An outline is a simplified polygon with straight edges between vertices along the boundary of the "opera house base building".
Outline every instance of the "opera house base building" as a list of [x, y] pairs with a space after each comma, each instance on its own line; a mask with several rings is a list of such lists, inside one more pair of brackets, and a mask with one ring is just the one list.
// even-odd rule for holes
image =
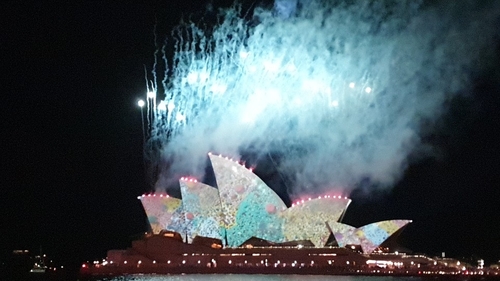
[[488, 275], [499, 275], [498, 271], [479, 270], [457, 260], [437, 258], [391, 251], [387, 246], [391, 236], [398, 233], [411, 221], [399, 219], [377, 222], [356, 228], [340, 222], [350, 202], [346, 197], [329, 195], [301, 200], [287, 207], [276, 193], [251, 171], [239, 163], [223, 157], [209, 154], [217, 183], [217, 188], [198, 182], [191, 178], [180, 178], [181, 199], [171, 197], [166, 194], [150, 194], [139, 196], [152, 230], [141, 239], [132, 242], [132, 246], [125, 250], [109, 250], [105, 260], [82, 264], [80, 272], [84, 275], [167, 274], [196, 273], [284, 274], [359, 275], [436, 276], [459, 276], [467, 274]]

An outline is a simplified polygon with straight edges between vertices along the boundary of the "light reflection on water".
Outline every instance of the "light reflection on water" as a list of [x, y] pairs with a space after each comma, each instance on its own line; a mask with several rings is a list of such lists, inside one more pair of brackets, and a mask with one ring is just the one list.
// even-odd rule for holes
[[220, 275], [215, 274], [205, 275], [201, 274], [199, 275], [135, 275], [116, 277], [112, 278], [92, 279], [95, 281], [231, 281], [235, 280], [248, 281], [281, 281], [288, 280], [297, 281], [301, 280], [314, 281], [325, 281], [329, 280], [342, 281], [383, 281], [387, 280], [396, 281], [406, 281], [410, 280], [415, 281], [421, 280], [420, 278], [398, 277], [378, 277], [356, 276], [326, 276], [304, 275], [236, 275], [232, 274]]

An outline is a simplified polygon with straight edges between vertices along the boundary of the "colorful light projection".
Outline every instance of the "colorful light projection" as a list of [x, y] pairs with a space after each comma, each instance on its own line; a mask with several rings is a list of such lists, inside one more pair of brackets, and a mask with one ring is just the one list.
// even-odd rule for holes
[[326, 224], [329, 221], [338, 221], [346, 210], [351, 201], [350, 199], [330, 196], [326, 196], [304, 201], [300, 201], [282, 213], [285, 221], [283, 225], [283, 232], [286, 241], [292, 241], [309, 240], [317, 247], [321, 247], [325, 245], [331, 233]]
[[138, 197], [142, 204], [145, 211], [153, 233], [157, 234], [164, 230], [179, 232], [184, 238], [186, 229], [182, 205], [182, 201], [179, 199], [171, 197], [166, 194], [145, 194]]
[[208, 154], [213, 167], [219, 191], [223, 216], [223, 224], [226, 229], [228, 246], [235, 247], [240, 245], [251, 237], [256, 237], [272, 242], [285, 242], [282, 227], [284, 220], [281, 212], [287, 209], [280, 197], [259, 178], [244, 166], [238, 163], [220, 156]]
[[185, 215], [187, 238], [188, 243], [191, 243], [196, 236], [200, 236], [219, 239], [224, 241], [225, 234], [225, 230], [222, 223], [221, 204], [218, 191], [216, 188], [199, 182], [191, 178], [181, 178], [179, 182], [180, 186], [183, 205]]
[[360, 245], [364, 253], [370, 254], [392, 235], [403, 227], [412, 222], [411, 220], [387, 220], [373, 223], [357, 228], [344, 224], [336, 222], [327, 222], [339, 246], [344, 247], [347, 245]]
[[287, 208], [281, 199], [259, 178], [248, 169], [237, 162], [221, 156], [209, 155], [217, 179], [223, 212], [223, 223], [227, 230], [228, 245], [233, 246], [238, 246], [251, 237], [255, 237], [274, 242], [286, 242], [304, 240], [309, 240], [317, 247], [324, 246], [330, 234], [326, 221], [338, 221], [345, 211], [351, 200], [345, 197], [335, 196], [324, 196], [312, 200], [300, 201], [294, 204], [291, 208]]
[[288, 209], [279, 196], [249, 169], [235, 161], [225, 157], [208, 154], [218, 183], [218, 189], [199, 182], [192, 178], [180, 178], [182, 201], [164, 194], [148, 194], [139, 197], [148, 217], [153, 233], [159, 233], [162, 229], [178, 232], [190, 243], [198, 236], [220, 239], [230, 247], [238, 247], [250, 238], [254, 237], [277, 243], [307, 240], [311, 241], [316, 247], [323, 247], [332, 232], [339, 246], [360, 245], [364, 253], [371, 253], [393, 234], [412, 221], [408, 220], [390, 220], [373, 223], [357, 228], [339, 222], [351, 201], [348, 197], [326, 195], [297, 201]]

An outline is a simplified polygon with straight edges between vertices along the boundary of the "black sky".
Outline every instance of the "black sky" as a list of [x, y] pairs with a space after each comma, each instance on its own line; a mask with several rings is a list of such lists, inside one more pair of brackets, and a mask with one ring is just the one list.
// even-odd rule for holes
[[[161, 38], [185, 14], [203, 11], [207, 1], [184, 0], [112, 4], [105, 1], [71, 1], [67, 3], [21, 3], [14, 1], [0, 4], [0, 81], [2, 134], [1, 138], [0, 255], [6, 255], [14, 249], [23, 248], [35, 250], [41, 245], [48, 254], [59, 260], [75, 262], [104, 257], [108, 249], [128, 247], [132, 238], [146, 230], [146, 217], [136, 197], [150, 189], [145, 179], [142, 157], [142, 137], [140, 113], [135, 102], [145, 93], [144, 64], [151, 70], [155, 48], [153, 29], [156, 23]], [[420, 160], [409, 168], [402, 181], [393, 188], [369, 192], [362, 186], [351, 194], [353, 201], [343, 221], [358, 226], [382, 219], [407, 218], [415, 221], [399, 236], [403, 245], [418, 252], [437, 254], [444, 252], [455, 257], [476, 255], [492, 262], [500, 259], [500, 76], [496, 66], [500, 65], [498, 56], [484, 72], [475, 74], [473, 89], [451, 103], [447, 114], [433, 127], [439, 130], [426, 139], [436, 147], [436, 157]], [[232, 1], [214, 1], [214, 6], [226, 5]]]

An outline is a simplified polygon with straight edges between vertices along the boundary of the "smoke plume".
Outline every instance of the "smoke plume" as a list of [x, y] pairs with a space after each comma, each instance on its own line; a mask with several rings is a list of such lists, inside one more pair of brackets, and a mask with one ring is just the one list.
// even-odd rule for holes
[[471, 83], [471, 75], [481, 68], [482, 60], [487, 59], [496, 33], [495, 27], [500, 1], [446, 1], [428, 4], [418, 0], [394, 1], [312, 1], [276, 0], [274, 11], [256, 7], [252, 20], [245, 18], [237, 5], [221, 12], [218, 23], [214, 25], [203, 23], [185, 23], [178, 26], [172, 34], [176, 41], [173, 57], [165, 56], [169, 67], [162, 82], [165, 92], [156, 94], [165, 98], [153, 110], [151, 137], [148, 141], [147, 153], [159, 173], [157, 187], [164, 189], [170, 179], [175, 182], [182, 175], [203, 176], [209, 151], [237, 158], [250, 151], [265, 159], [273, 155], [278, 170], [290, 180], [290, 192], [295, 193], [333, 189], [350, 190], [360, 181], [368, 179], [379, 186], [391, 186], [401, 177], [409, 162], [409, 155], [424, 148], [422, 124], [432, 124], [440, 118], [446, 109], [444, 105], [458, 94], [466, 92]]

